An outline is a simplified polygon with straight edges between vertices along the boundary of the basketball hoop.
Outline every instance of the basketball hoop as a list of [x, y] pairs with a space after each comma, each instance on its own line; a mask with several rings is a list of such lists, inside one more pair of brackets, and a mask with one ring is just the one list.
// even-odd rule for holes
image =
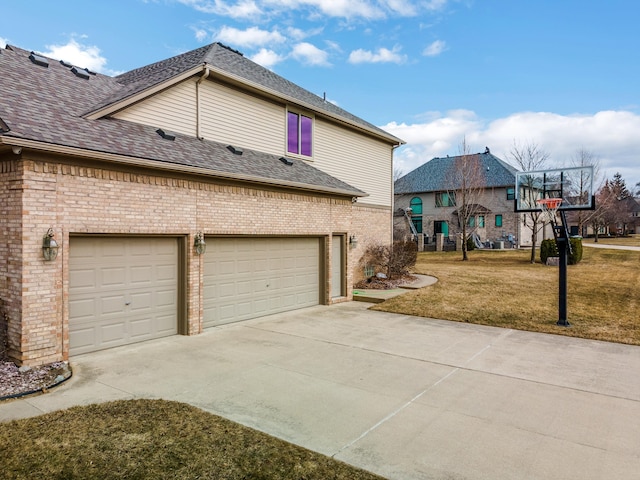
[[554, 223], [556, 219], [556, 216], [558, 209], [562, 203], [562, 198], [545, 198], [536, 200], [536, 202], [541, 208], [543, 213], [547, 219], [550, 223]]

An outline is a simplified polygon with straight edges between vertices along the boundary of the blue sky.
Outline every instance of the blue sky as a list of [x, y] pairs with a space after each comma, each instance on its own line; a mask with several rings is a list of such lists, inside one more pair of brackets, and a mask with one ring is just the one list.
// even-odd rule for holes
[[435, 156], [456, 155], [464, 138], [472, 151], [482, 151], [488, 145], [493, 153], [508, 161], [514, 144], [534, 143], [549, 154], [548, 168], [569, 165], [580, 149], [589, 151], [599, 162], [603, 178], [620, 172], [630, 188], [640, 181], [640, 40], [637, 23], [640, 16], [640, 3], [623, 0], [219, 0], [66, 0], [62, 2], [34, 0], [5, 4], [0, 17], [0, 44], [10, 43], [113, 75], [217, 41], [230, 45], [275, 72], [379, 126], [408, 142], [396, 154], [396, 168], [406, 173]]

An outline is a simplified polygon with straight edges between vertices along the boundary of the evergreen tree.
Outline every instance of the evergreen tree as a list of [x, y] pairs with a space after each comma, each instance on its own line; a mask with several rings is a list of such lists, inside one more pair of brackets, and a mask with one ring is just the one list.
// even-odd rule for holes
[[627, 187], [625, 182], [622, 178], [620, 173], [616, 173], [613, 178], [609, 184], [612, 193], [617, 200], [623, 200], [631, 196], [631, 195]]

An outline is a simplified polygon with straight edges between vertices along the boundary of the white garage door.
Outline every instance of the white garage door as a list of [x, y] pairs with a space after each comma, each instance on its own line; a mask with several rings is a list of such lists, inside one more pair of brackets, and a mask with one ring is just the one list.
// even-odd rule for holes
[[133, 238], [79, 237], [70, 239], [69, 276], [69, 330], [70, 354], [78, 354], [176, 334], [177, 330], [178, 294], [178, 240], [162, 238]]
[[319, 304], [320, 294], [319, 280], [320, 276], [320, 238], [215, 238], [207, 240], [207, 249], [204, 261], [204, 328]]

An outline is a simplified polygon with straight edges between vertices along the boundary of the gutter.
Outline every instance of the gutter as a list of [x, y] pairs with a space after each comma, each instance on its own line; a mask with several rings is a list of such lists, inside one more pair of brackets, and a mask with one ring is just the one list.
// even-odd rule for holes
[[233, 173], [186, 165], [175, 164], [157, 160], [139, 157], [134, 157], [54, 144], [13, 137], [0, 136], [0, 144], [28, 148], [49, 153], [54, 153], [96, 160], [100, 160], [118, 164], [162, 170], [237, 181], [248, 182], [260, 185], [276, 187], [285, 187], [293, 189], [312, 192], [327, 193], [351, 197], [368, 197], [367, 193], [331, 187], [320, 187], [298, 182], [279, 180], [272, 180], [245, 174]]

